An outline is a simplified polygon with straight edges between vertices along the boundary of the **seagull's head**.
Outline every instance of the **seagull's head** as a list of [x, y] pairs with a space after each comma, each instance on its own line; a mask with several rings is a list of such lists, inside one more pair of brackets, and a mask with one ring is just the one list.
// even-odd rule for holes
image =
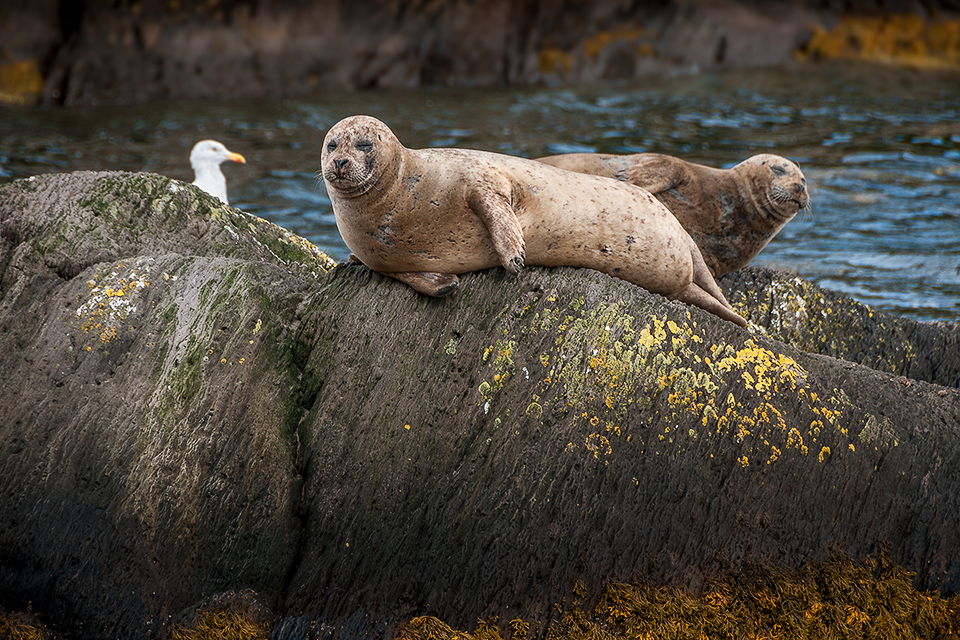
[[242, 155], [230, 151], [221, 143], [217, 141], [208, 139], [197, 142], [192, 149], [190, 156], [190, 162], [195, 171], [200, 167], [213, 165], [216, 166], [227, 160], [240, 163], [245, 163], [245, 159]]

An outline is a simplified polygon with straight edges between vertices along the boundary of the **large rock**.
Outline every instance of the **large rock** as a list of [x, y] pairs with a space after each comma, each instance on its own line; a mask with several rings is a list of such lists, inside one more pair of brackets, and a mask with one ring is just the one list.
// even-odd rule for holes
[[[715, 572], [758, 562], [787, 566], [824, 559], [837, 548], [859, 559], [884, 544], [893, 559], [915, 573], [917, 585], [950, 593], [960, 589], [959, 401], [956, 389], [801, 350], [767, 335], [777, 332], [805, 349], [805, 328], [819, 327], [812, 343], [854, 344], [841, 330], [852, 305], [837, 296], [821, 310], [810, 301], [829, 294], [782, 275], [755, 269], [723, 282], [735, 303], [759, 324], [749, 331], [588, 269], [530, 269], [514, 277], [497, 270], [466, 275], [463, 290], [447, 299], [426, 298], [361, 266], [330, 266], [308, 243], [262, 220], [221, 205], [188, 185], [146, 174], [80, 173], [32, 178], [0, 187], [0, 527], [0, 603], [37, 612], [81, 638], [144, 637], [160, 633], [180, 613], [246, 589], [279, 616], [276, 639], [385, 633], [412, 616], [431, 612], [462, 628], [488, 615], [545, 621], [576, 580], [594, 594], [607, 579], [632, 579], [697, 588]], [[856, 339], [879, 365], [898, 374], [930, 369], [932, 378], [955, 385], [954, 364], [938, 366], [928, 346], [956, 340], [956, 326], [926, 324], [913, 332], [931, 339], [903, 353]], [[903, 324], [874, 312], [873, 342], [885, 342]], [[806, 321], [782, 321], [798, 307], [788, 289], [806, 294]]]
[[226, 585], [239, 583], [269, 594], [277, 604], [302, 535], [297, 519], [301, 480], [296, 468], [297, 428], [303, 411], [287, 343], [296, 320], [296, 306], [326, 266], [305, 241], [256, 218], [228, 208], [190, 186], [157, 176], [80, 173], [25, 180], [3, 187], [0, 256], [0, 385], [3, 516], [0, 520], [0, 591], [14, 602], [42, 601], [48, 618], [98, 635], [132, 633]]
[[[499, 87], [504, 85], [559, 82], [578, 83], [643, 77], [654, 73], [782, 65], [799, 58], [852, 57], [956, 68], [956, 55], [949, 22], [960, 10], [958, 0], [660, 0], [656, 2], [629, 2], [625, 0], [486, 0], [482, 2], [399, 2], [382, 0], [306, 3], [299, 0], [182, 2], [161, 0], [58, 2], [51, 0], [7, 0], [0, 4], [0, 102], [34, 102], [40, 92], [47, 103], [78, 104], [130, 103], [157, 99], [275, 97], [329, 90], [431, 86]], [[916, 30], [923, 20], [929, 20], [930, 31]], [[852, 18], [851, 29], [844, 29], [844, 18]], [[839, 23], [840, 31], [827, 35]]]
[[31, 61], [43, 73], [45, 101], [68, 104], [129, 103], [154, 99], [270, 97], [328, 90], [429, 86], [497, 86], [561, 81], [582, 82], [629, 78], [664, 70], [782, 64], [811, 37], [813, 24], [823, 22], [821, 3], [797, 0], [769, 5], [749, 0], [677, 0], [653, 3], [631, 3], [620, 0], [548, 0], [464, 2], [386, 2], [382, 0], [311, 3], [288, 0], [267, 3], [237, 2], [182, 3], [151, 0], [119, 4], [103, 0], [69, 3], [16, 1], [0, 8], [0, 50], [0, 58]]

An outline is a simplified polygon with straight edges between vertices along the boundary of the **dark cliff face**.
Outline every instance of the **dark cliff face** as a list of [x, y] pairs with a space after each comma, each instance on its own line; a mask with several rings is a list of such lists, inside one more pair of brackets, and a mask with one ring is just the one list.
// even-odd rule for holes
[[6, 3], [0, 10], [0, 49], [10, 80], [0, 73], [0, 93], [41, 91], [45, 102], [68, 104], [132, 103], [155, 99], [273, 97], [330, 89], [356, 89], [444, 85], [484, 87], [549, 82], [589, 82], [640, 77], [653, 72], [682, 68], [702, 69], [785, 64], [809, 41], [816, 25], [828, 28], [842, 15], [885, 15], [907, 13], [929, 16], [960, 9], [956, 0], [890, 2], [883, 0], [845, 2], [728, 0], [720, 3], [695, 0], [661, 0], [657, 2], [546, 0], [465, 2], [389, 2], [385, 0], [350, 2], [129, 2], [46, 0]]
[[[955, 339], [956, 326], [906, 324], [883, 317], [851, 341], [864, 311], [842, 298], [769, 271], [755, 270], [723, 283], [738, 310], [759, 324], [748, 330], [583, 268], [529, 269], [514, 277], [499, 269], [464, 276], [462, 290], [448, 299], [427, 298], [362, 266], [330, 266], [308, 243], [264, 221], [225, 206], [185, 184], [146, 174], [80, 173], [39, 177], [0, 186], [0, 494], [0, 604], [36, 612], [80, 638], [149, 637], [211, 602], [240, 601], [249, 594], [280, 619], [277, 637], [306, 638], [316, 629], [340, 637], [386, 633], [412, 616], [433, 613], [463, 629], [484, 616], [547, 622], [574, 582], [593, 595], [607, 582], [626, 579], [700, 589], [718, 571], [736, 571], [755, 562], [791, 567], [842, 551], [859, 560], [885, 545], [893, 561], [916, 573], [916, 585], [951, 593], [960, 589], [959, 402], [956, 387], [897, 377], [919, 361], [928, 379], [955, 383], [955, 351], [938, 362], [930, 347]], [[804, 351], [821, 346], [844, 358], [861, 351], [877, 369]]]

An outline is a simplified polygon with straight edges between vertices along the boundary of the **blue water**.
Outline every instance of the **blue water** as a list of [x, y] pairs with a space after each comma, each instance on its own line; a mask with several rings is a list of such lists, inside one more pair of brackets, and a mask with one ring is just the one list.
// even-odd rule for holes
[[859, 66], [756, 71], [674, 77], [599, 87], [468, 91], [460, 90], [321, 94], [298, 100], [152, 104], [133, 108], [37, 109], [0, 109], [0, 182], [40, 173], [92, 169], [144, 170], [192, 181], [187, 155], [194, 141], [212, 136], [248, 158], [247, 165], [224, 165], [232, 204], [303, 235], [339, 260], [349, 253], [337, 233], [330, 204], [317, 175], [320, 146], [327, 128], [344, 116], [363, 112], [384, 119], [408, 147], [465, 146], [530, 157], [576, 151], [667, 153], [718, 167], [728, 167], [754, 153], [776, 152], [800, 163], [807, 177], [814, 207], [791, 221], [754, 262], [785, 269], [882, 310], [920, 320], [960, 321], [960, 77]]

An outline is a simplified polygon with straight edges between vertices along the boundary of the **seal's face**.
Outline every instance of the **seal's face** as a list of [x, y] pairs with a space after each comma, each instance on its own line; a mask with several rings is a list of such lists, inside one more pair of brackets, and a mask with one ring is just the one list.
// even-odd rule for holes
[[400, 144], [390, 129], [383, 122], [368, 116], [353, 116], [341, 120], [329, 130], [325, 138], [321, 154], [321, 171], [328, 189], [335, 190], [339, 197], [353, 197], [366, 194], [373, 188], [384, 174], [398, 169]]
[[798, 165], [780, 156], [769, 154], [762, 154], [752, 157], [740, 164], [755, 172], [753, 176], [754, 185], [764, 193], [768, 206], [764, 208], [776, 218], [787, 221], [795, 216], [798, 211], [809, 206], [810, 201], [805, 178]]

